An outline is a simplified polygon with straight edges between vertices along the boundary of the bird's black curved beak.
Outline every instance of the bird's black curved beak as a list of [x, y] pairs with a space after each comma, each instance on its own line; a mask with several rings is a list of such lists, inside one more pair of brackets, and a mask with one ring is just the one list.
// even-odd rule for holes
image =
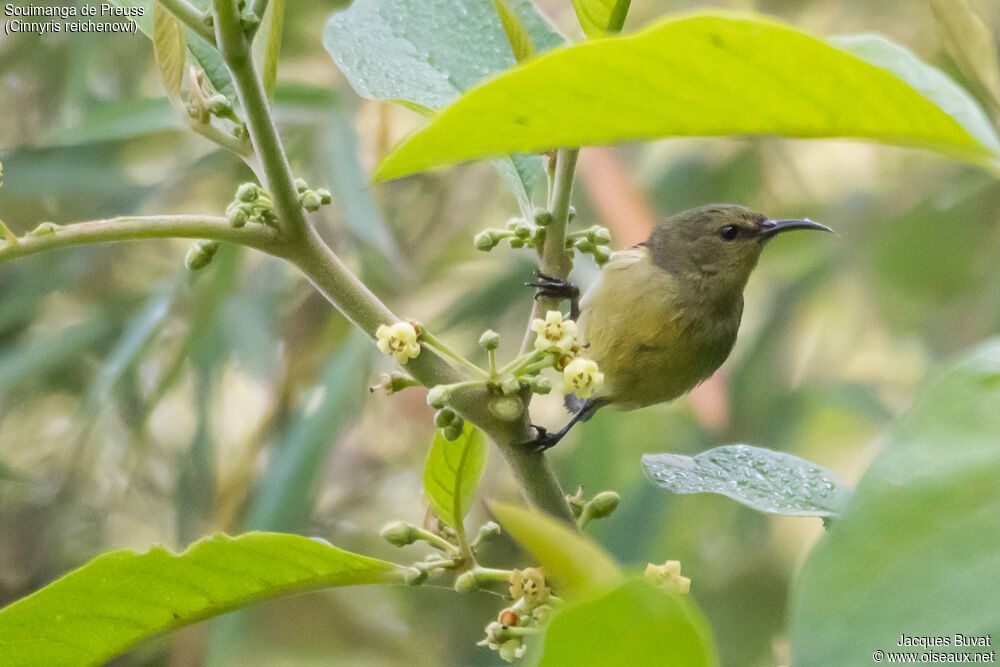
[[773, 220], [764, 220], [761, 226], [760, 233], [761, 239], [766, 242], [778, 234], [788, 231], [805, 229], [832, 232], [833, 230], [822, 224], [807, 219]]

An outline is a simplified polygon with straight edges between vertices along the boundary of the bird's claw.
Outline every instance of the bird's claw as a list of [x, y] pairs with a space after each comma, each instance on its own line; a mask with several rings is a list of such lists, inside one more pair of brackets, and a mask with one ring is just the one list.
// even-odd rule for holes
[[527, 442], [521, 445], [536, 453], [541, 453], [556, 445], [560, 441], [563, 436], [559, 433], [553, 433], [542, 427], [531, 424], [531, 428], [534, 428], [537, 434], [533, 440]]
[[571, 304], [571, 319], [577, 319], [579, 308], [580, 291], [577, 285], [564, 280], [553, 277], [538, 271], [536, 271], [537, 280], [532, 282], [526, 282], [524, 286], [536, 288], [536, 292], [534, 296], [534, 300], [544, 297], [562, 300], [569, 300]]

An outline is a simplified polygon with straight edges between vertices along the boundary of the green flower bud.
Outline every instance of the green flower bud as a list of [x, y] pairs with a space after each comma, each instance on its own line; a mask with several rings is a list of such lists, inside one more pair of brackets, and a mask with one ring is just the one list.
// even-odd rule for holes
[[428, 577], [428, 573], [424, 570], [413, 567], [407, 568], [404, 574], [404, 582], [409, 585], [414, 586], [422, 584]]
[[529, 239], [532, 235], [533, 230], [532, 226], [526, 223], [521, 223], [515, 227], [514, 232], [518, 239]]
[[489, 351], [496, 350], [499, 345], [500, 337], [498, 333], [492, 330], [488, 330], [482, 334], [478, 342], [481, 347]]
[[612, 514], [619, 504], [620, 500], [619, 494], [613, 491], [605, 491], [594, 496], [587, 504], [585, 509], [588, 508], [593, 518], [597, 519], [606, 517]]
[[517, 396], [503, 396], [501, 397], [494, 397], [489, 400], [488, 407], [491, 413], [499, 419], [506, 422], [510, 422], [519, 418], [525, 409], [522, 400]]
[[568, 210], [568, 219], [567, 217], [568, 222], [572, 222], [575, 218], [577, 214], [575, 207], [571, 205]]
[[510, 231], [514, 231], [518, 226], [524, 224], [526, 221], [522, 218], [516, 217], [510, 219], [506, 224], [506, 229]]
[[458, 416], [456, 412], [450, 408], [446, 407], [437, 411], [434, 416], [434, 422], [437, 427], [442, 429], [453, 423]]
[[510, 244], [511, 248], [523, 248], [526, 244], [525, 240], [518, 238], [510, 239]]
[[508, 396], [515, 395], [520, 392], [520, 382], [515, 376], [507, 376], [500, 381], [500, 389], [504, 396]]
[[436, 409], [440, 409], [446, 406], [449, 396], [449, 392], [444, 385], [436, 385], [428, 391], [426, 399], [429, 406]]
[[474, 573], [471, 571], [466, 571], [456, 578], [454, 585], [455, 592], [466, 593], [478, 589], [478, 583]]
[[253, 183], [243, 183], [238, 189], [236, 193], [236, 199], [243, 202], [253, 202], [259, 197], [259, 187]]
[[318, 211], [322, 204], [322, 197], [314, 191], [308, 190], [300, 196], [300, 203], [305, 210], [312, 212]]
[[597, 246], [592, 251], [595, 260], [598, 266], [602, 266], [610, 260], [612, 252], [603, 246]]
[[476, 235], [474, 239], [474, 244], [477, 249], [481, 251], [488, 252], [492, 250], [499, 243], [499, 238], [493, 232], [486, 230]]
[[402, 547], [412, 544], [420, 538], [414, 526], [401, 521], [397, 521], [386, 525], [379, 534], [391, 544], [397, 547]]
[[226, 215], [227, 219], [232, 226], [236, 228], [241, 228], [248, 222], [250, 215], [246, 207], [235, 202], [228, 207], [227, 206]]
[[210, 27], [214, 26], [214, 17], [211, 11], [206, 11], [202, 17], [202, 22], [206, 25]]
[[294, 181], [294, 185], [298, 193], [303, 193], [309, 189], [308, 183], [304, 179], [300, 178], [296, 178]]
[[218, 241], [204, 240], [196, 243], [191, 246], [185, 258], [185, 265], [188, 270], [193, 271], [197, 271], [207, 266], [211, 261], [218, 248]]
[[442, 435], [446, 441], [452, 442], [458, 439], [462, 435], [464, 427], [464, 421], [459, 416], [455, 421], [441, 430]]
[[226, 96], [221, 94], [216, 94], [209, 98], [206, 105], [209, 110], [213, 115], [219, 116], [231, 114], [234, 109]]
[[54, 233], [62, 226], [51, 222], [44, 222], [40, 224], [27, 235], [32, 236], [42, 236]]
[[543, 227], [547, 226], [551, 224], [553, 219], [551, 212], [546, 210], [542, 210], [536, 212], [534, 216], [534, 221], [536, 225]]
[[545, 241], [547, 234], [546, 229], [541, 227], [536, 228], [532, 237], [533, 242], [537, 246], [541, 246]]
[[606, 228], [602, 227], [598, 227], [595, 231], [593, 236], [595, 244], [600, 245], [606, 245], [610, 243], [611, 239], [611, 235], [610, 231]]
[[546, 395], [552, 391], [552, 383], [547, 377], [540, 375], [534, 377], [529, 381], [529, 385], [534, 393], [541, 395]]
[[330, 205], [332, 202], [332, 195], [329, 190], [324, 188], [320, 188], [315, 191], [320, 197], [323, 205]]
[[500, 535], [501, 531], [500, 525], [494, 521], [489, 521], [480, 527], [478, 535], [475, 541], [477, 544], [483, 540], [488, 539], [494, 536]]
[[595, 246], [588, 239], [584, 238], [579, 238], [573, 244], [576, 249], [583, 253], [589, 253], [593, 251]]
[[378, 379], [377, 383], [369, 387], [369, 391], [373, 393], [380, 389], [391, 395], [410, 387], [417, 386], [420, 384], [407, 374], [396, 371], [389, 373], [383, 373]]

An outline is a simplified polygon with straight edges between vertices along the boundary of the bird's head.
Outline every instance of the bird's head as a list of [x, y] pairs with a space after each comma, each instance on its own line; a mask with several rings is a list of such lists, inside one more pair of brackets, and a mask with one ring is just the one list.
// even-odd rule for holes
[[757, 262], [764, 245], [778, 234], [797, 229], [832, 231], [827, 227], [807, 219], [795, 220], [774, 220], [739, 205], [716, 204], [691, 209], [675, 215], [658, 224], [646, 242], [654, 263], [664, 270], [681, 275], [699, 276], [724, 286], [742, 290]]

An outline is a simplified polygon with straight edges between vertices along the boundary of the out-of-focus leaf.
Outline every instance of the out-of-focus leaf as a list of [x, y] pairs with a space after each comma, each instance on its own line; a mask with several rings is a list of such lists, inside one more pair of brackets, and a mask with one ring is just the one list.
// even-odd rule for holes
[[[193, 32], [187, 29], [187, 47], [195, 63], [205, 70], [207, 77], [217, 91], [234, 100], [236, 99], [235, 89], [218, 49]], [[143, 9], [143, 15], [135, 18], [139, 30], [148, 37], [154, 39], [153, 0], [112, 0], [117, 6]], [[209, 9], [211, 0], [189, 0], [196, 8], [202, 11]]]
[[41, 145], [70, 147], [82, 144], [124, 140], [156, 132], [183, 128], [182, 124], [165, 98], [146, 98], [137, 100], [120, 100], [98, 105], [86, 113], [70, 128], [57, 128], [48, 133]]
[[278, 60], [280, 55], [285, 13], [285, 0], [270, 0], [263, 16], [252, 46], [253, 56], [266, 93], [269, 98], [273, 96], [276, 84]]
[[[453, 101], [463, 92], [493, 74], [514, 66], [516, 61], [496, 8], [490, 0], [357, 0], [348, 9], [331, 15], [324, 32], [324, 45], [358, 94], [366, 98], [403, 102], [429, 109], [436, 109]], [[512, 0], [508, 7], [526, 31], [534, 50], [540, 53], [559, 46], [563, 40], [529, 0]], [[516, 165], [504, 164], [498, 167], [523, 209], [541, 175], [541, 159], [537, 156], [523, 156]], [[502, 158], [496, 162], [506, 163], [510, 158]]]
[[835, 516], [842, 510], [850, 495], [850, 488], [844, 484], [829, 470], [793, 455], [741, 444], [716, 447], [693, 457], [674, 454], [647, 454], [642, 457], [642, 464], [648, 478], [655, 484], [677, 494], [714, 493], [724, 495], [761, 512], [779, 515], [829, 517]]
[[978, 82], [990, 95], [995, 105], [1000, 105], [1000, 68], [997, 61], [997, 51], [991, 29], [979, 14], [970, 0], [930, 0], [930, 5], [947, 50], [966, 76], [971, 80]]
[[366, 396], [365, 386], [370, 370], [374, 349], [363, 335], [353, 333], [337, 352], [303, 405], [293, 417], [286, 437], [273, 449], [271, 461], [259, 485], [258, 495], [247, 522], [247, 528], [261, 530], [299, 530], [308, 523], [323, 470], [323, 464], [339, 435], [355, 419]]
[[499, 520], [503, 528], [536, 557], [550, 577], [556, 582], [560, 592], [572, 596], [586, 595], [612, 588], [620, 584], [623, 576], [619, 567], [601, 547], [580, 533], [543, 514], [500, 503], [491, 503], [490, 508]]
[[885, 448], [864, 474], [846, 507], [811, 553], [795, 585], [790, 609], [790, 634], [793, 665], [856, 665], [869, 663], [873, 650], [909, 650], [897, 647], [901, 633], [913, 636], [995, 635], [1000, 625], [1000, 608], [996, 603], [996, 582], [1000, 581], [1000, 566], [996, 546], [1000, 530], [1000, 452], [997, 439], [1000, 429], [1000, 339], [991, 340], [962, 358], [934, 381], [912, 410], [891, 429]]
[[[808, 138], [854, 138], [894, 145], [925, 147], [981, 164], [992, 164], [997, 158], [995, 145], [891, 73], [781, 22], [745, 13], [699, 12], [664, 19], [633, 35], [589, 41], [546, 54], [474, 88], [397, 146], [378, 168], [375, 178], [390, 179], [439, 165], [518, 152], [537, 152], [561, 146], [589, 145], [674, 136], [769, 134]], [[844, 105], [844, 99], [868, 100], [865, 104]], [[802, 77], [802, 62], [809, 62], [809, 77]]]
[[14, 384], [27, 377], [35, 376], [76, 361], [85, 350], [102, 340], [108, 334], [111, 327], [110, 322], [102, 316], [95, 319], [68, 329], [50, 338], [32, 340], [20, 347], [12, 347], [0, 355], [0, 392], [5, 391]]
[[631, 0], [573, 0], [574, 9], [581, 27], [587, 37], [593, 39], [607, 34], [620, 32], [628, 12]]
[[431, 506], [445, 524], [459, 531], [465, 516], [471, 507], [477, 486], [483, 474], [488, 453], [486, 437], [480, 429], [466, 422], [461, 436], [453, 441], [449, 441], [437, 430], [425, 464], [424, 477], [424, 490]]
[[897, 76], [954, 119], [974, 138], [995, 154], [1000, 152], [1000, 143], [995, 130], [987, 115], [967, 91], [938, 69], [923, 62], [909, 50], [876, 33], [834, 37], [828, 40], [831, 44]]
[[142, 352], [146, 349], [152, 336], [160, 327], [169, 311], [174, 295], [173, 289], [162, 289], [156, 292], [140, 313], [131, 320], [115, 345], [105, 359], [94, 380], [89, 399], [94, 407], [98, 408], [108, 404], [115, 385], [126, 371], [134, 366]]
[[533, 44], [526, 28], [519, 18], [508, 5], [505, 0], [494, 0], [494, 5], [503, 27], [513, 54], [517, 63], [523, 62], [531, 58], [535, 53]]
[[154, 17], [152, 38], [156, 63], [163, 83], [169, 97], [179, 100], [186, 59], [186, 42], [183, 29], [179, 20], [158, 2], [153, 7]]
[[339, 586], [381, 583], [398, 580], [399, 568], [393, 564], [340, 550], [321, 540], [291, 535], [255, 532], [235, 537], [216, 535], [198, 541], [179, 555], [158, 547], [140, 555], [132, 551], [111, 552], [101, 556], [24, 599], [0, 610], [0, 654], [10, 667], [99, 665], [131, 648], [140, 641], [240, 607], [259, 600]]
[[596, 599], [582, 603], [559, 612], [546, 631], [541, 666], [584, 665], [618, 666], [653, 665], [683, 665], [687, 667], [719, 665], [710, 631], [706, 622], [691, 600], [686, 595], [669, 595], [640, 580], [627, 583]]

